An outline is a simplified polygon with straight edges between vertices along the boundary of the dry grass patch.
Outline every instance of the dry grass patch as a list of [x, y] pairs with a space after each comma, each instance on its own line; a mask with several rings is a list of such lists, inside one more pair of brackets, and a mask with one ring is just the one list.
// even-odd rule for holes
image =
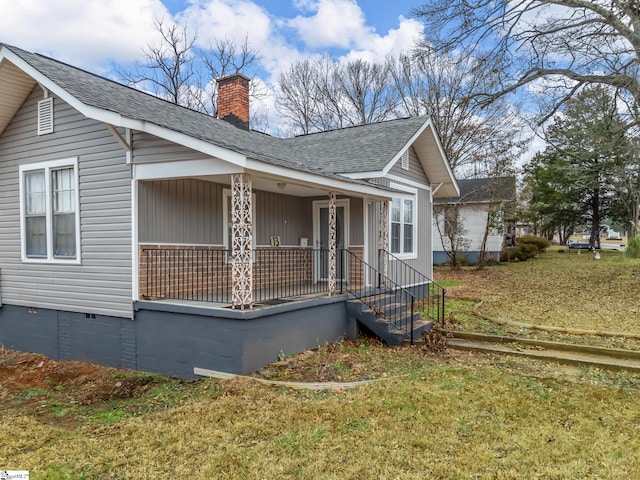
[[[348, 361], [364, 362], [373, 356], [386, 360], [392, 373], [383, 381], [351, 391], [303, 392], [265, 386], [247, 379], [224, 381], [205, 380], [183, 384], [184, 393], [171, 405], [151, 410], [140, 408], [137, 414], [108, 423], [86, 417], [72, 427], [51, 423], [31, 413], [5, 409], [6, 402], [16, 402], [16, 396], [4, 396], [1, 402], [0, 420], [7, 434], [0, 438], [0, 465], [30, 470], [33, 478], [136, 479], [160, 478], [335, 479], [601, 478], [640, 478], [640, 415], [636, 407], [640, 397], [640, 378], [574, 368], [566, 369], [542, 362], [469, 354], [425, 355], [419, 347], [389, 348], [365, 342], [343, 342], [321, 347], [309, 365], [309, 372], [329, 357], [341, 365]], [[138, 390], [126, 401], [144, 406], [151, 398]], [[171, 384], [174, 380], [159, 378], [158, 385]]]
[[[29, 469], [33, 478], [105, 480], [163, 478], [217, 479], [459, 479], [480, 478], [603, 479], [640, 478], [640, 376], [558, 365], [535, 360], [465, 353], [433, 354], [421, 347], [388, 348], [373, 339], [332, 343], [270, 365], [258, 374], [264, 377], [292, 381], [348, 381], [377, 378], [380, 382], [344, 392], [331, 390], [315, 393], [262, 385], [249, 379], [185, 381], [70, 362], [59, 362], [0, 349], [0, 422], [6, 435], [0, 436], [0, 468]], [[506, 328], [473, 315], [474, 300], [482, 298], [485, 313], [522, 322], [640, 333], [637, 323], [640, 264], [606, 252], [598, 263], [589, 255], [551, 253], [533, 261], [478, 270], [438, 271], [438, 278], [448, 278], [449, 306], [459, 327], [497, 333]]]
[[585, 253], [579, 254], [566, 248], [562, 254], [555, 248], [535, 259], [523, 262], [491, 267], [481, 270], [469, 268], [457, 271], [441, 268], [436, 271], [436, 279], [460, 281], [461, 285], [448, 288], [447, 293], [452, 299], [476, 301], [482, 300], [481, 312], [491, 317], [523, 323], [587, 330], [640, 334], [640, 260], [628, 259], [618, 252], [602, 252], [602, 260], [594, 260], [593, 254]]

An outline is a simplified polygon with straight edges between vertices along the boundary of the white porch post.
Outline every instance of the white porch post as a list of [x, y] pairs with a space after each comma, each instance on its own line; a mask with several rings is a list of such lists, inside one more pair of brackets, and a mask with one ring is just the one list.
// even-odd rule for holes
[[386, 201], [379, 201], [380, 208], [379, 225], [378, 253], [379, 267], [381, 272], [386, 279], [388, 276], [388, 255], [379, 253], [382, 250], [389, 251], [389, 203]]
[[252, 252], [252, 235], [253, 231], [252, 218], [252, 185], [250, 176], [242, 174], [232, 174], [231, 179], [231, 215], [232, 219], [231, 254], [232, 270], [231, 274], [232, 286], [232, 310], [240, 307], [243, 311], [245, 307], [253, 308]]
[[337, 270], [336, 265], [336, 196], [335, 192], [329, 192], [329, 200], [328, 219], [329, 223], [328, 228], [328, 250], [329, 248], [328, 257], [329, 255], [328, 264], [328, 280], [329, 294], [332, 295], [336, 293], [336, 280], [337, 276], [336, 274]]

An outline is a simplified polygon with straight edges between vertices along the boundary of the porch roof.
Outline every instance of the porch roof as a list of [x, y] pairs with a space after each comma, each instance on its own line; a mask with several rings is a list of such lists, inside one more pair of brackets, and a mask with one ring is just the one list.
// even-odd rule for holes
[[[431, 139], [433, 130], [428, 117], [414, 117], [284, 139], [253, 131], [242, 130], [225, 121], [174, 104], [157, 97], [41, 55], [28, 52], [16, 47], [0, 43], [0, 85], [7, 79], [15, 80], [11, 84], [22, 86], [3, 93], [4, 102], [0, 106], [0, 133], [4, 129], [36, 83], [54, 93], [86, 116], [116, 126], [143, 131], [202, 152], [243, 168], [250, 167], [250, 160], [261, 162], [265, 171], [272, 165], [334, 180], [348, 189], [349, 185], [364, 192], [378, 192], [383, 198], [394, 191], [365, 181], [365, 178], [380, 176], [399, 158], [404, 150], [413, 144], [432, 184], [447, 184], [441, 194], [457, 195], [457, 187], [435, 135], [435, 144]], [[426, 162], [424, 157], [435, 154], [436, 158]]]

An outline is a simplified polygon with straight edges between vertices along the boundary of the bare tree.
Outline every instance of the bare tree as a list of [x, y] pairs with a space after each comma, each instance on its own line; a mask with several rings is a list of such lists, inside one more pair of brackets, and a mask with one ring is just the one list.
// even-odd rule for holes
[[[143, 50], [143, 60], [135, 64], [132, 71], [116, 66], [115, 70], [123, 81], [137, 88], [146, 90], [173, 103], [216, 116], [217, 110], [216, 103], [217, 93], [217, 85], [214, 79], [234, 73], [251, 74], [250, 70], [256, 67], [261, 58], [249, 45], [247, 38], [240, 44], [229, 38], [220, 39], [209, 45], [209, 49], [203, 49], [196, 46], [197, 35], [188, 32], [188, 27], [166, 22], [162, 20], [154, 20], [154, 26], [160, 37], [157, 43], [148, 45]], [[261, 82], [252, 81], [250, 85], [250, 94], [255, 98], [260, 98], [266, 94]]]
[[370, 63], [363, 60], [356, 60], [341, 64], [325, 55], [312, 62], [305, 60], [297, 62], [279, 76], [278, 106], [281, 113], [295, 130], [303, 133], [377, 122], [395, 117], [395, 108], [397, 101], [397, 94], [389, 80], [389, 69], [387, 63]]
[[349, 125], [361, 125], [379, 122], [392, 118], [397, 101], [397, 94], [391, 87], [388, 74], [389, 68], [387, 63], [370, 63], [359, 58], [344, 65], [338, 65], [335, 71], [335, 82], [339, 89], [343, 102], [343, 116]]
[[311, 132], [318, 127], [319, 106], [318, 101], [319, 96], [317, 80], [317, 70], [310, 60], [306, 59], [293, 64], [286, 72], [279, 74], [278, 86], [279, 90], [276, 98], [281, 114], [286, 118], [296, 131], [306, 134]]
[[161, 37], [160, 43], [154, 44], [149, 44], [143, 50], [143, 61], [135, 64], [133, 72], [116, 67], [117, 73], [124, 81], [133, 86], [144, 89], [149, 89], [152, 93], [173, 103], [193, 108], [193, 100], [190, 87], [196, 76], [194, 69], [192, 50], [196, 37], [189, 34], [187, 27], [181, 27], [175, 24], [167, 24], [161, 19], [154, 21], [154, 27]]
[[522, 136], [524, 125], [517, 113], [516, 108], [503, 97], [489, 105], [480, 104], [476, 95], [497, 82], [496, 74], [485, 64], [479, 66], [473, 58], [457, 59], [422, 47], [415, 56], [402, 55], [390, 64], [390, 75], [400, 96], [399, 116], [429, 114], [439, 133], [443, 148], [455, 173], [459, 178], [496, 175], [508, 175], [515, 159], [519, 157], [527, 143]]
[[640, 103], [639, 61], [640, 57], [640, 9], [635, 1], [619, 0], [604, 2], [588, 0], [523, 0], [514, 2], [507, 0], [488, 2], [484, 0], [431, 0], [413, 11], [423, 22], [431, 36], [424, 41], [441, 52], [457, 51], [462, 57], [471, 55], [481, 62], [489, 62], [501, 76], [503, 82], [496, 88], [483, 92], [483, 100], [489, 102], [535, 82], [543, 82], [545, 102], [542, 120], [549, 118], [564, 103], [585, 85], [596, 83], [610, 85], [624, 90], [636, 106]]
[[[249, 73], [263, 57], [250, 47], [247, 35], [239, 46], [234, 40], [227, 37], [220, 39], [209, 45], [208, 50], [198, 50], [197, 54], [205, 66], [205, 71], [209, 74], [199, 84], [207, 86], [199, 90], [203, 93], [200, 110], [207, 111], [215, 116], [217, 112], [217, 85], [213, 80], [237, 73]], [[262, 98], [266, 96], [266, 90], [262, 83], [255, 81], [255, 72], [253, 72], [252, 79], [249, 85], [251, 98]]]
[[438, 231], [444, 250], [449, 260], [450, 265], [452, 269], [458, 269], [464, 261], [464, 255], [470, 246], [470, 241], [466, 236], [468, 232], [465, 227], [460, 212], [460, 203], [451, 203], [447, 204], [434, 204], [434, 222]]

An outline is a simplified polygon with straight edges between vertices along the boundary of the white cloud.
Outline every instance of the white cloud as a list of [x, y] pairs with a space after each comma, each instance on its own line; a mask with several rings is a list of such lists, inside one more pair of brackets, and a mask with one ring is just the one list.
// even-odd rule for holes
[[319, 0], [315, 2], [303, 2], [298, 4], [308, 10], [312, 9], [316, 13], [311, 16], [298, 16], [288, 21], [288, 25], [296, 30], [305, 45], [311, 48], [326, 48], [337, 47], [343, 49], [347, 49], [360, 46], [363, 40], [374, 34], [374, 29], [366, 24], [364, 13], [354, 0]]
[[191, 5], [178, 15], [176, 20], [186, 24], [197, 32], [199, 46], [206, 47], [214, 40], [228, 38], [240, 44], [247, 35], [257, 44], [268, 40], [272, 34], [271, 21], [268, 12], [253, 2], [245, 0], [193, 0]]
[[[153, 25], [155, 19], [187, 25], [189, 33], [196, 33], [198, 46], [206, 48], [217, 40], [228, 38], [239, 44], [247, 37], [250, 47], [262, 55], [260, 81], [273, 95], [260, 102], [262, 110], [268, 110], [271, 126], [277, 128], [279, 123], [273, 94], [278, 75], [297, 60], [315, 57], [327, 52], [345, 59], [361, 58], [372, 61], [380, 61], [388, 52], [408, 51], [423, 32], [423, 25], [415, 20], [398, 17], [398, 27], [379, 33], [369, 24], [362, 9], [355, 0], [289, 0], [299, 14], [294, 17], [278, 17], [259, 4], [252, 0], [74, 0], [55, 1], [35, 0], [0, 0], [0, 40], [27, 50], [41, 53], [99, 74], [110, 75], [112, 64], [125, 65], [142, 58], [144, 46], [158, 43], [158, 33]], [[179, 10], [173, 17], [162, 2]]]
[[382, 36], [376, 34], [371, 36], [357, 49], [352, 50], [346, 54], [344, 58], [349, 60], [358, 58], [372, 62], [377, 62], [384, 58], [388, 53], [394, 53], [407, 52], [413, 48], [416, 41], [423, 36], [424, 25], [416, 20], [399, 17], [399, 28], [389, 30], [386, 35]]
[[127, 62], [140, 57], [142, 47], [151, 41], [154, 36], [153, 19], [168, 16], [168, 12], [160, 0], [103, 0], [99, 2], [83, 0], [67, 0], [63, 2], [55, 2], [35, 0], [0, 0], [0, 32], [2, 32], [2, 41], [31, 51], [36, 51], [90, 70], [101, 72], [110, 61]]
[[250, 48], [258, 52], [262, 58], [261, 63], [267, 74], [267, 81], [274, 78], [302, 55], [291, 43], [286, 40], [283, 34], [279, 29], [282, 23], [281, 19], [274, 18], [264, 9], [258, 5], [248, 0], [193, 0], [190, 6], [178, 15], [177, 21], [188, 24], [189, 28], [197, 33], [197, 44], [205, 49], [214, 44], [216, 40], [231, 39], [239, 46], [247, 38]]

